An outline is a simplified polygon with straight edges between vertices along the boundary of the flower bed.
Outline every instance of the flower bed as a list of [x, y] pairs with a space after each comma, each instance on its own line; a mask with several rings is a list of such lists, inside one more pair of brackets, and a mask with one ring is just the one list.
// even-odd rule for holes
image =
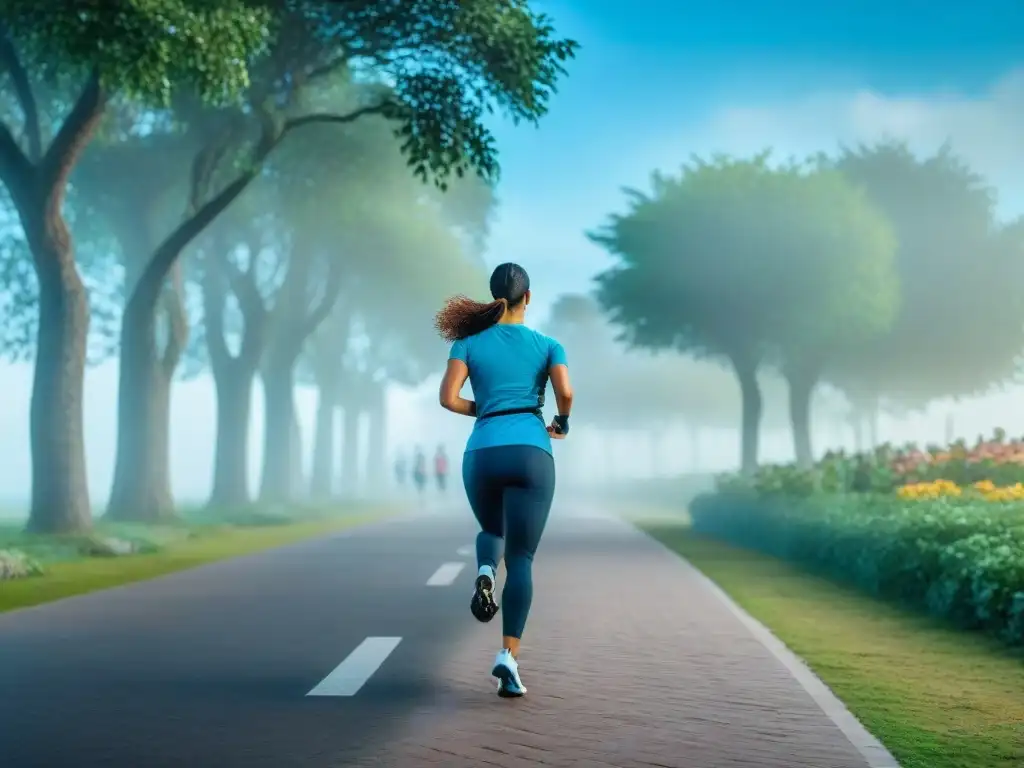
[[875, 594], [907, 601], [967, 627], [994, 631], [1013, 643], [1024, 643], [1024, 440], [1009, 440], [999, 430], [991, 439], [923, 450], [911, 445], [898, 450], [888, 445], [866, 455], [829, 454], [812, 469], [786, 465], [762, 467], [753, 477], [725, 476], [718, 479], [716, 494], [702, 496], [691, 505], [692, 524], [698, 532], [804, 564], [851, 582]]
[[994, 631], [1011, 643], [1024, 643], [1024, 503], [990, 503], [978, 498], [946, 497], [925, 501], [878, 495], [817, 495], [795, 500], [735, 492], [701, 496], [691, 506], [692, 523], [697, 532], [810, 566], [878, 595], [909, 602], [966, 627]]
[[899, 448], [885, 444], [869, 454], [852, 455], [841, 452], [829, 452], [814, 468], [804, 469], [791, 464], [763, 466], [752, 479], [726, 475], [718, 479], [718, 487], [725, 490], [752, 489], [759, 494], [805, 497], [817, 492], [834, 493], [894, 493], [904, 486], [918, 486], [922, 496], [949, 494], [936, 487], [929, 490], [929, 484], [946, 482], [962, 489], [970, 487], [979, 492], [988, 487], [989, 501], [1024, 499], [1024, 439], [1009, 439], [999, 429], [990, 439], [979, 438], [972, 446], [960, 441], [946, 447], [930, 446], [924, 449], [912, 444]]

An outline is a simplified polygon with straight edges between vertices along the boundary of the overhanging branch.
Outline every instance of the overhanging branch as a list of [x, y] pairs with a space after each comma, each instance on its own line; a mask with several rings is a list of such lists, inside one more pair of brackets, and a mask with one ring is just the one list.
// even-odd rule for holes
[[8, 125], [0, 119], [0, 178], [11, 193], [16, 205], [20, 206], [28, 194], [33, 166], [18, 144]]
[[348, 124], [368, 115], [383, 114], [394, 107], [393, 102], [386, 100], [373, 105], [362, 107], [345, 114], [316, 113], [288, 119], [279, 128], [272, 111], [258, 108], [257, 115], [261, 123], [261, 135], [252, 154], [248, 168], [177, 226], [158, 248], [138, 284], [129, 302], [129, 309], [138, 301], [149, 308], [155, 305], [162, 285], [169, 271], [189, 242], [214, 221], [248, 186], [260, 173], [264, 163], [272, 152], [291, 131], [313, 123]]
[[384, 101], [374, 105], [362, 107], [345, 114], [317, 113], [305, 115], [289, 119], [284, 124], [281, 134], [281, 138], [287, 133], [303, 126], [317, 123], [324, 124], [347, 124], [352, 123], [363, 117], [374, 115], [384, 115], [395, 106], [393, 101]]
[[320, 300], [309, 313], [300, 327], [303, 341], [310, 336], [331, 313], [340, 296], [340, 291], [344, 272], [336, 257], [332, 257], [330, 262], [327, 280]]
[[23, 112], [24, 122], [23, 128], [28, 147], [27, 156], [32, 163], [39, 162], [43, 154], [41, 129], [37, 102], [26, 70], [13, 44], [9, 31], [5, 25], [0, 24], [0, 61], [5, 67], [11, 80], [17, 100]]
[[98, 125], [104, 111], [105, 101], [98, 72], [94, 71], [87, 81], [74, 105], [61, 126], [41, 161], [41, 168], [43, 176], [43, 188], [58, 188], [62, 191], [69, 176], [92, 134]]

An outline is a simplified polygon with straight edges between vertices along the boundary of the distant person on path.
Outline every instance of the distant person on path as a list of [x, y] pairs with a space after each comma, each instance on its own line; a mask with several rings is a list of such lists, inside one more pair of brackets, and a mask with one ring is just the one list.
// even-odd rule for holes
[[446, 490], [446, 483], [449, 470], [448, 460], [445, 449], [443, 445], [439, 445], [434, 459], [435, 469], [435, 473], [438, 490], [443, 494]]
[[[521, 266], [508, 263], [497, 266], [490, 279], [491, 304], [476, 302], [464, 297], [451, 298], [437, 315], [436, 326], [443, 337], [452, 344], [439, 395], [441, 406], [454, 413], [477, 418], [465, 450], [462, 472], [468, 500], [481, 529], [476, 542], [478, 572], [470, 609], [479, 622], [489, 622], [499, 610], [494, 600], [496, 571], [504, 548], [506, 580], [502, 594], [502, 648], [495, 660], [491, 675], [498, 679], [498, 696], [516, 698], [527, 693], [519, 672], [517, 658], [533, 595], [532, 562], [548, 518], [555, 488], [555, 470], [551, 440], [567, 437], [572, 396], [565, 353], [560, 343], [524, 326], [525, 313], [531, 299], [529, 276]], [[545, 390], [550, 377], [558, 413], [546, 428], [542, 418]], [[467, 378], [470, 382], [477, 402], [460, 397]]]
[[413, 479], [418, 492], [422, 495], [425, 488], [427, 477], [427, 467], [425, 454], [421, 448], [417, 446], [414, 457], [413, 464]]
[[404, 486], [406, 471], [406, 461], [404, 453], [399, 453], [395, 461], [394, 469], [396, 482], [399, 488]]

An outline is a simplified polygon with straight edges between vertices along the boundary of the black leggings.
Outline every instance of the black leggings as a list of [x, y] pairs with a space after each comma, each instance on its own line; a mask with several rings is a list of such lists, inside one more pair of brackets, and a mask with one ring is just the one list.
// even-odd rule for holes
[[510, 445], [475, 450], [466, 453], [463, 462], [463, 477], [468, 500], [481, 528], [476, 544], [478, 567], [487, 565], [496, 571], [504, 549], [506, 568], [506, 580], [502, 595], [503, 636], [522, 638], [532, 600], [532, 562], [548, 518], [555, 489], [555, 469], [553, 457], [541, 448], [527, 445]]

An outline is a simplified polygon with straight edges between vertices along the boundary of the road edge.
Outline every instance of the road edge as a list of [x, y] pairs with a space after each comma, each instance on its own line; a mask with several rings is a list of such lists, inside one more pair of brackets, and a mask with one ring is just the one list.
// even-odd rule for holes
[[712, 579], [687, 559], [636, 523], [622, 518], [617, 519], [652, 541], [660, 548], [675, 557], [689, 573], [707, 590], [719, 600], [783, 666], [867, 762], [867, 768], [901, 768], [900, 764], [884, 745], [867, 729], [811, 668], [765, 625], [751, 615], [737, 603]]

